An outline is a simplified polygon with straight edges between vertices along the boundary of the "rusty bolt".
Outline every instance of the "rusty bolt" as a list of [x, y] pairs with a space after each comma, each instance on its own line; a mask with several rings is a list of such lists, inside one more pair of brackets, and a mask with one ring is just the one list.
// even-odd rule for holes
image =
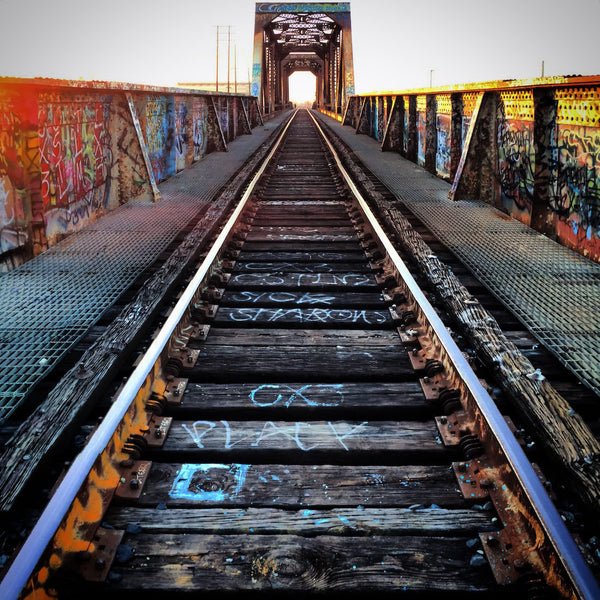
[[193, 362], [193, 358], [191, 354], [188, 354], [187, 357], [187, 361], [188, 363], [192, 363]]
[[515, 570], [521, 572], [525, 571], [529, 569], [529, 565], [527, 561], [522, 559], [515, 559], [513, 563]]
[[157, 428], [154, 432], [155, 439], [156, 438], [161, 438], [162, 436], [162, 430], [159, 428]]
[[462, 473], [466, 472], [467, 468], [466, 464], [464, 463], [458, 463], [457, 467], [458, 471]]
[[493, 481], [489, 479], [485, 478], [484, 478], [480, 480], [479, 484], [482, 489], [488, 489], [492, 487], [493, 487]]
[[105, 568], [106, 564], [106, 561], [102, 558], [97, 558], [94, 564], [95, 569], [99, 571], [101, 571]]
[[498, 547], [499, 546], [499, 542], [498, 538], [493, 535], [488, 535], [486, 538], [486, 542], [488, 546], [494, 547]]
[[445, 416], [441, 416], [440, 419], [440, 423], [445, 425], [446, 423], [447, 425], [447, 417]]
[[132, 489], [136, 489], [139, 488], [140, 483], [139, 479], [135, 478], [130, 480], [130, 486]]

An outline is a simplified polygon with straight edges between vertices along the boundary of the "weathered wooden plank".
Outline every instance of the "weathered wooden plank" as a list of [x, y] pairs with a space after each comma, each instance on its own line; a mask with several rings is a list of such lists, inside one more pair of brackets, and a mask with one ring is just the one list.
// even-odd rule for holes
[[363, 329], [367, 327], [376, 328], [393, 328], [393, 323], [390, 313], [387, 309], [379, 310], [352, 308], [311, 307], [303, 308], [299, 307], [291, 308], [279, 307], [275, 308], [235, 307], [220, 306], [212, 323], [218, 326], [232, 325], [237, 326], [256, 326], [291, 327], [299, 325], [310, 326], [357, 328]]
[[309, 289], [315, 291], [319, 291], [335, 289], [343, 289], [355, 291], [380, 291], [372, 274], [348, 272], [343, 274], [321, 273], [314, 274], [308, 273], [290, 273], [282, 274], [260, 273], [234, 273], [228, 284], [228, 290], [237, 289], [276, 288], [282, 291], [286, 291], [290, 289]]
[[490, 571], [469, 566], [472, 551], [467, 547], [467, 537], [350, 537], [320, 536], [313, 538], [294, 536], [206, 536], [194, 534], [179, 536], [164, 534], [139, 534], [128, 536], [127, 543], [134, 551], [133, 557], [126, 565], [113, 568], [122, 577], [110, 586], [116, 589], [142, 589], [150, 583], [153, 589], [173, 592], [224, 591], [263, 591], [284, 590], [297, 592], [316, 591], [324, 592], [339, 591], [372, 593], [381, 591], [396, 592], [403, 590], [434, 593], [449, 592], [487, 592], [495, 587]]
[[287, 330], [254, 328], [250, 329], [220, 328], [212, 326], [207, 338], [203, 345], [229, 345], [274, 346], [278, 345], [317, 346], [359, 345], [364, 346], [386, 346], [398, 343], [398, 333], [394, 330], [310, 329], [299, 329]]
[[308, 236], [313, 237], [322, 236], [326, 237], [332, 233], [336, 235], [341, 235], [345, 234], [355, 236], [355, 229], [348, 223], [345, 228], [346, 231], [340, 231], [337, 227], [333, 233], [328, 225], [314, 226], [306, 226], [306, 227], [290, 225], [291, 226], [272, 226], [252, 227], [250, 234], [254, 234], [258, 235], [265, 234], [272, 234], [282, 236], [288, 235], [293, 236], [291, 239], [298, 237], [302, 238]]
[[316, 227], [325, 226], [329, 229], [344, 228], [349, 228], [350, 222], [347, 215], [324, 215], [323, 217], [314, 214], [311, 216], [294, 215], [278, 216], [265, 216], [261, 215], [254, 218], [252, 222], [253, 227], [268, 227], [272, 226], [281, 227]]
[[309, 455], [326, 452], [353, 453], [354, 461], [357, 452], [384, 452], [396, 455], [427, 454], [429, 458], [447, 456], [447, 450], [440, 441], [434, 421], [423, 422], [417, 421], [249, 421], [204, 420], [192, 421], [174, 421], [171, 425], [167, 438], [160, 451], [161, 460], [168, 460], [163, 454], [184, 453], [188, 460], [206, 460], [201, 457], [207, 453], [222, 452], [226, 453], [237, 452], [251, 453], [262, 452], [299, 452]]
[[309, 375], [322, 382], [341, 381], [402, 381], [416, 378], [405, 350], [396, 346], [375, 347], [371, 346], [347, 346], [325, 347], [313, 346], [306, 348], [295, 346], [281, 346], [274, 348], [262, 346], [254, 348], [247, 346], [202, 346], [197, 364], [190, 368], [184, 366], [182, 375], [196, 381], [264, 381], [301, 380]]
[[295, 251], [288, 247], [286, 251], [266, 250], [261, 252], [247, 251], [245, 246], [240, 257], [245, 261], [262, 262], [285, 261], [291, 261], [307, 263], [310, 262], [327, 262], [366, 263], [365, 252], [357, 251], [321, 251], [309, 252], [301, 250]]
[[260, 209], [254, 217], [253, 223], [257, 225], [286, 225], [291, 223], [295, 224], [298, 223], [304, 226], [309, 225], [329, 225], [333, 222], [343, 223], [346, 228], [350, 223], [350, 219], [344, 207], [334, 208], [327, 210], [320, 210], [316, 208], [297, 210], [290, 206], [286, 206], [285, 208], [271, 209], [270, 210]]
[[357, 236], [355, 231], [351, 228], [341, 228], [313, 227], [302, 228], [296, 227], [256, 227], [249, 232], [246, 239], [250, 241], [308, 241], [312, 240], [322, 242], [353, 241], [357, 241]]
[[447, 508], [468, 506], [458, 489], [453, 471], [449, 466], [422, 466], [418, 465], [386, 466], [307, 465], [188, 463], [160, 463], [154, 462], [148, 480], [138, 502], [139, 506], [155, 506], [163, 502], [170, 507], [197, 506], [245, 506], [279, 508], [355, 507], [360, 506], [379, 507], [383, 506], [408, 507], [417, 504], [442, 506]]
[[277, 242], [271, 241], [254, 241], [246, 239], [243, 248], [243, 252], [268, 252], [272, 251], [295, 252], [301, 251], [312, 252], [357, 252], [357, 247], [356, 240], [343, 242], [338, 241], [332, 242], [325, 242], [318, 240], [303, 240], [292, 244], [288, 241], [281, 241]]
[[[262, 414], [266, 411], [281, 410], [287, 412], [302, 411], [303, 416], [308, 410], [315, 414], [333, 411], [338, 414], [340, 410], [354, 411], [360, 409], [368, 409], [370, 417], [377, 411], [394, 410], [394, 414], [411, 415], [418, 416], [431, 413], [431, 404], [425, 400], [420, 386], [417, 382], [387, 383], [376, 382], [368, 383], [337, 382], [333, 383], [309, 383], [301, 382], [283, 383], [233, 384], [228, 382], [223, 384], [199, 383], [188, 383], [179, 412], [201, 411], [198, 415], [218, 414], [219, 418], [226, 418], [228, 410], [232, 416], [241, 411], [258, 411]], [[172, 409], [172, 414], [177, 414], [176, 409]]]
[[377, 292], [366, 293], [356, 292], [347, 293], [335, 291], [324, 293], [304, 291], [258, 291], [246, 290], [230, 291], [226, 290], [220, 303], [220, 307], [241, 305], [248, 306], [284, 306], [312, 307], [351, 308], [359, 308], [367, 309], [374, 308], [381, 309], [383, 305], [381, 295]]
[[258, 204], [261, 207], [303, 207], [301, 206], [309, 207], [311, 211], [316, 209], [317, 210], [322, 208], [325, 210], [330, 207], [336, 207], [345, 206], [345, 202], [343, 199], [321, 200], [316, 200], [300, 198], [293, 200], [271, 200], [262, 198]]
[[270, 262], [249, 260], [243, 255], [236, 262], [235, 266], [232, 272], [236, 273], [241, 272], [267, 272], [272, 274], [293, 273], [342, 273], [346, 272], [361, 273], [370, 273], [372, 270], [365, 260], [362, 263], [358, 262], [351, 263], [325, 262], [311, 262], [305, 263], [301, 262], [281, 261]]
[[473, 509], [443, 509], [437, 506], [425, 507], [421, 506], [413, 508], [343, 508], [328, 510], [306, 510], [293, 511], [265, 508], [261, 509], [245, 508], [168, 509], [161, 512], [158, 519], [154, 510], [135, 507], [111, 507], [104, 521], [119, 529], [125, 529], [131, 524], [140, 528], [142, 533], [230, 534], [253, 534], [257, 535], [276, 534], [321, 535], [473, 535], [496, 527], [491, 522], [491, 514], [485, 511]]

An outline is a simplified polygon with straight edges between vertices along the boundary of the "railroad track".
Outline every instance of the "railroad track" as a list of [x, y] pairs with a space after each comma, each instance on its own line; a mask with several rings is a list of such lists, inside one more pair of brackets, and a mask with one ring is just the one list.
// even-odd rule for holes
[[321, 593], [361, 595], [368, 591], [465, 596], [598, 598], [598, 586], [509, 427], [362, 200], [306, 111], [294, 116], [162, 328], [117, 394], [110, 410], [71, 467], [0, 585], [1, 598], [32, 597], [55, 589], [64, 598], [106, 594], [128, 598], [180, 594]]

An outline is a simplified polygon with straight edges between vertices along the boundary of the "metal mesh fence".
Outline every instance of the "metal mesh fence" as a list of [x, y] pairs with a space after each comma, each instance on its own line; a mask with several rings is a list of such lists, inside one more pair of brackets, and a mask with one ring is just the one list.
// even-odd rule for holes
[[560, 361], [595, 392], [600, 394], [600, 266], [571, 251], [483, 202], [469, 201], [451, 202], [447, 197], [450, 185], [394, 153], [380, 153], [377, 142], [365, 136], [355, 136], [353, 129], [333, 126], [369, 169], [387, 185], [432, 231], [439, 239], [455, 253]]
[[279, 124], [280, 119], [276, 119], [267, 126], [254, 131], [252, 136], [243, 136], [230, 146], [230, 152], [210, 155], [200, 163], [159, 185], [163, 199], [156, 204], [131, 202], [108, 214], [79, 232], [71, 235], [48, 251], [11, 272], [0, 275], [0, 424], [25, 400], [35, 384], [45, 377], [72, 345], [77, 342], [145, 268], [149, 266], [197, 213], [202, 203], [211, 200], [217, 192]]

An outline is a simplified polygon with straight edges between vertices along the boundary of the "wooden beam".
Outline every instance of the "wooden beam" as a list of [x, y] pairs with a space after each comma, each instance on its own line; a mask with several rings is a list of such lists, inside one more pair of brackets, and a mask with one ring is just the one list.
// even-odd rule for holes
[[287, 535], [275, 536], [206, 536], [191, 534], [182, 537], [166, 534], [143, 534], [127, 538], [135, 557], [125, 565], [112, 568], [116, 575], [110, 589], [144, 589], [150, 580], [153, 590], [176, 593], [207, 591], [229, 592], [236, 591], [262, 592], [291, 591], [297, 594], [317, 591], [323, 593], [345, 592], [370, 594], [380, 592], [398, 593], [403, 590], [440, 595], [450, 592], [457, 594], [490, 592], [497, 589], [490, 573], [469, 565], [471, 554], [467, 548], [468, 537], [392, 536], [368, 537], [319, 536], [311, 538]]
[[455, 475], [450, 467], [433, 465], [359, 466], [306, 464], [300, 465], [272, 464], [162, 463], [154, 462], [146, 486], [138, 502], [138, 506], [154, 507], [160, 503], [166, 503], [168, 507], [207, 507], [211, 506], [289, 508], [295, 509], [317, 507], [371, 507], [390, 506], [409, 507], [415, 504], [428, 506], [432, 504], [447, 508], [466, 508], [469, 504], [457, 488]]

